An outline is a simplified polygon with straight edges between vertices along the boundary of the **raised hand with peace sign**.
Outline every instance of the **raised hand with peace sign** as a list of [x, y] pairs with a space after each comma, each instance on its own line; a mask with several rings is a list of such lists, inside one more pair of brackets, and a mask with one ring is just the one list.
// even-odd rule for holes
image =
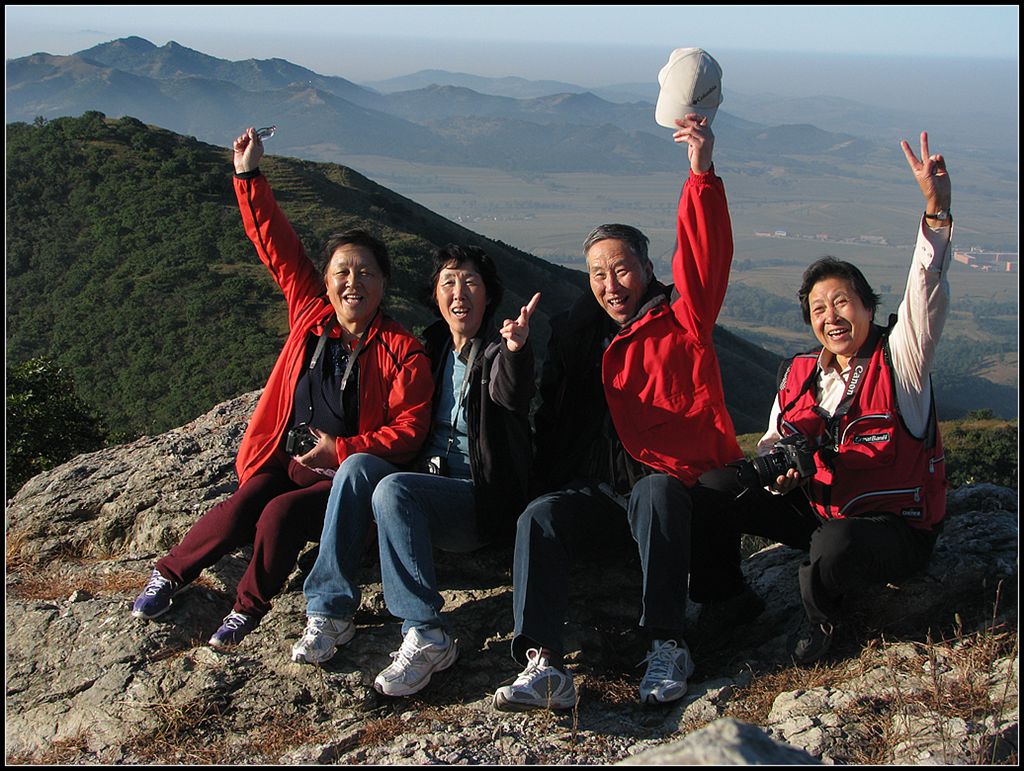
[[[901, 141], [901, 146], [926, 202], [925, 215], [932, 226], [945, 225], [949, 214], [951, 199], [951, 181], [946, 166], [944, 157], [940, 154], [930, 154], [927, 132], [922, 131], [920, 139], [921, 159], [917, 158], [906, 140]], [[941, 215], [936, 219], [935, 214]]]

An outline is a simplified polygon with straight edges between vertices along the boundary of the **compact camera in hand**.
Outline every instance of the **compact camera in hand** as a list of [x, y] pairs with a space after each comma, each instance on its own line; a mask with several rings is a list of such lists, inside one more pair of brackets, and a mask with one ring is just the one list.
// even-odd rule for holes
[[313, 449], [318, 444], [318, 437], [311, 430], [308, 424], [302, 424], [289, 430], [286, 436], [285, 449], [286, 453], [292, 456], [299, 456], [304, 455]]
[[775, 444], [770, 453], [750, 460], [745, 460], [732, 464], [736, 469], [739, 480], [744, 486], [750, 488], [770, 486], [775, 483], [777, 478], [786, 474], [789, 469], [796, 469], [801, 479], [813, 476], [816, 471], [816, 466], [814, 458], [815, 452], [806, 436], [797, 434], [784, 438]]

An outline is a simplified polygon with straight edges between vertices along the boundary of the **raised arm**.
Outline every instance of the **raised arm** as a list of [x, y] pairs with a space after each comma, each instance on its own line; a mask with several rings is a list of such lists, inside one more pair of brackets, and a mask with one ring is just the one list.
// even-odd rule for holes
[[924, 199], [924, 216], [919, 223], [917, 239], [903, 298], [897, 312], [897, 322], [891, 333], [889, 346], [897, 382], [897, 394], [904, 419], [912, 432], [920, 436], [925, 429], [931, 404], [929, 380], [936, 348], [948, 314], [950, 290], [946, 274], [951, 256], [951, 219], [939, 219], [928, 215], [949, 215], [951, 203], [951, 181], [943, 155], [930, 153], [927, 132], [922, 132], [920, 140], [921, 157], [917, 158], [907, 141], [900, 142], [905, 157]]
[[715, 140], [705, 117], [689, 113], [685, 118], [676, 121], [679, 128], [672, 137], [677, 144], [687, 143], [690, 173], [680, 197], [677, 220], [677, 243], [672, 263], [673, 279], [680, 298], [673, 307], [681, 322], [708, 344], [725, 296], [733, 253], [731, 222], [723, 182], [714, 172], [712, 154]]
[[233, 144], [234, 188], [245, 230], [261, 261], [265, 264], [284, 293], [289, 309], [289, 326], [306, 303], [324, 293], [324, 283], [305, 251], [293, 228], [274, 198], [266, 178], [258, 173], [259, 162], [264, 153], [262, 142], [252, 127], [235, 139]]

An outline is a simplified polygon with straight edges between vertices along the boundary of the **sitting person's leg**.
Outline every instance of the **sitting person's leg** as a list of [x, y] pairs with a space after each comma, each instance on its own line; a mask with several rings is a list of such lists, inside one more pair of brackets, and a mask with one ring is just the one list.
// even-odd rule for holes
[[927, 566], [935, 541], [935, 533], [913, 527], [897, 516], [888, 513], [826, 520], [812, 535], [808, 558], [799, 569], [800, 591], [806, 618], [797, 633], [793, 654], [798, 663], [810, 663], [824, 656], [830, 646], [835, 627], [842, 619], [843, 598], [868, 586], [902, 579], [921, 571]]
[[322, 529], [323, 514], [330, 491], [330, 479], [313, 485], [284, 493], [269, 502], [258, 522], [253, 547], [253, 555], [239, 584], [233, 610], [210, 640], [210, 644], [216, 647], [226, 647], [238, 644], [271, 609], [271, 600], [278, 594], [290, 575], [305, 544], [318, 538]]
[[428, 684], [433, 674], [450, 666], [458, 657], [457, 645], [440, 614], [444, 599], [438, 590], [433, 555], [434, 546], [468, 552], [484, 545], [477, 532], [475, 495], [472, 481], [418, 473], [402, 473], [389, 476], [379, 484], [373, 495], [373, 509], [377, 527], [382, 580], [386, 604], [392, 614], [403, 620], [403, 642], [398, 651], [392, 654], [393, 662], [378, 675], [374, 684], [377, 690], [390, 696], [403, 696], [418, 692]]
[[325, 509], [318, 554], [303, 587], [306, 603], [307, 623], [303, 635], [292, 647], [292, 660], [301, 663], [323, 663], [334, 656], [338, 646], [348, 643], [356, 633], [352, 618], [360, 605], [359, 573], [367, 547], [372, 521], [372, 496], [378, 482], [399, 469], [388, 461], [367, 453], [359, 453], [346, 458], [335, 475]]
[[253, 542], [258, 521], [265, 507], [274, 497], [296, 488], [283, 469], [269, 468], [258, 472], [244, 483], [229, 497], [212, 508], [194, 523], [183, 539], [166, 555], [157, 562], [149, 581], [134, 603], [132, 614], [139, 618], [156, 618], [170, 609], [175, 594], [198, 577], [202, 570], [213, 565], [223, 557], [236, 549]]
[[513, 659], [526, 666], [512, 685], [499, 688], [494, 695], [494, 705], [499, 710], [566, 709], [576, 704], [576, 693], [571, 676], [563, 667], [564, 652], [563, 629], [568, 609], [570, 563], [580, 551], [607, 544], [608, 539], [624, 541], [630, 537], [624, 509], [608, 496], [586, 483], [540, 497], [531, 502], [518, 520], [513, 569], [513, 607], [515, 628], [512, 646]]
[[630, 496], [628, 512], [631, 531], [638, 546], [643, 580], [642, 610], [640, 624], [648, 645], [647, 669], [640, 685], [640, 701], [646, 703], [675, 701], [686, 694], [688, 679], [694, 671], [694, 665], [684, 638], [691, 545], [691, 517], [692, 503], [689, 490], [680, 480], [664, 474], [654, 474], [637, 481]]

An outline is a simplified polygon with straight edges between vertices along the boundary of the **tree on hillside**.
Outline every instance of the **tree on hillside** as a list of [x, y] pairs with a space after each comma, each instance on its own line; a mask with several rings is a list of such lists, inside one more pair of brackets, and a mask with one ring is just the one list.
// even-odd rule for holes
[[36, 358], [11, 367], [7, 374], [6, 419], [6, 475], [7, 479], [6, 498], [10, 499], [27, 480], [40, 472], [54, 467], [78, 454], [99, 449], [105, 444], [105, 432], [98, 420], [76, 394], [74, 381], [71, 375], [50, 359]]

